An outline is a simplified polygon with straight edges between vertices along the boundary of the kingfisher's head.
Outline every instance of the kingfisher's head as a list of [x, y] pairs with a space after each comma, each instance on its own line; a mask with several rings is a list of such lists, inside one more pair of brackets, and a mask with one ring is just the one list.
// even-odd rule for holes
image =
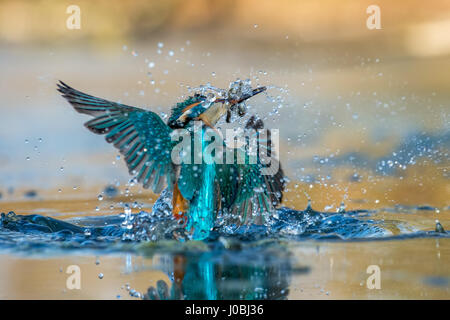
[[246, 113], [246, 108], [245, 101], [253, 96], [266, 90], [266, 87], [259, 87], [255, 89], [251, 88], [250, 80], [243, 81], [239, 80], [231, 83], [228, 90], [221, 89], [208, 85], [195, 88], [196, 92], [193, 96], [189, 96], [186, 100], [178, 104], [172, 109], [172, 113], [167, 124], [172, 128], [183, 128], [193, 120], [201, 119], [207, 122], [213, 126], [223, 115], [227, 114], [226, 122], [230, 122], [232, 113], [236, 112], [239, 117], [243, 117]]
[[169, 127], [174, 128], [184, 128], [189, 122], [203, 113], [207, 106], [206, 101], [206, 96], [197, 93], [193, 96], [189, 96], [187, 99], [180, 103], [178, 103], [172, 108], [172, 112], [168, 122]]

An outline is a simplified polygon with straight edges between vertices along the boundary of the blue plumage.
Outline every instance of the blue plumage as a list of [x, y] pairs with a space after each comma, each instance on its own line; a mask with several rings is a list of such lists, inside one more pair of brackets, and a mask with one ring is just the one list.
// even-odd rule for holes
[[[58, 85], [58, 90], [78, 112], [95, 117], [84, 125], [95, 134], [104, 134], [107, 142], [113, 144], [123, 156], [130, 172], [146, 188], [150, 188], [157, 194], [167, 185], [173, 192], [173, 213], [175, 217], [185, 219], [185, 226], [192, 234], [193, 239], [205, 239], [213, 228], [218, 211], [238, 218], [235, 223], [251, 223], [263, 221], [263, 216], [269, 214], [281, 202], [285, 181], [281, 168], [267, 176], [261, 173], [262, 164], [259, 158], [254, 164], [248, 162], [250, 156], [245, 148], [227, 151], [244, 158], [248, 161], [241, 164], [236, 160], [231, 164], [217, 164], [212, 161], [204, 161], [200, 164], [192, 163], [174, 164], [172, 160], [172, 152], [178, 141], [172, 141], [171, 135], [176, 128], [192, 127], [192, 120], [202, 120], [205, 125], [211, 126], [213, 121], [205, 116], [212, 104], [203, 95], [195, 95], [178, 104], [173, 108], [167, 124], [154, 112], [113, 102], [86, 94], [72, 88], [61, 81]], [[208, 144], [205, 138], [206, 126], [203, 126], [200, 137], [202, 156], [211, 156], [204, 152]], [[260, 129], [262, 123], [251, 118], [248, 125], [255, 129]], [[253, 90], [254, 94], [264, 91], [260, 88]], [[246, 99], [252, 95], [247, 93]], [[211, 113], [216, 117], [217, 113]]]

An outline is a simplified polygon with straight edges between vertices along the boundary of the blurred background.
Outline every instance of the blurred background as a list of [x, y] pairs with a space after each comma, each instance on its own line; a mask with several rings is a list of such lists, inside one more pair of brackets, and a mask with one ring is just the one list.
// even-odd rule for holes
[[[189, 94], [188, 88], [208, 83], [226, 88], [231, 80], [250, 78], [253, 84], [272, 86], [267, 95], [256, 98], [249, 102], [250, 111], [264, 117], [269, 127], [280, 129], [280, 158], [291, 181], [290, 192], [285, 205], [302, 207], [310, 196], [318, 209], [335, 211], [341, 201], [351, 206], [375, 208], [380, 205], [412, 204], [448, 207], [450, 190], [448, 179], [450, 135], [449, 126], [450, 72], [450, 2], [443, 0], [420, 1], [356, 0], [286, 0], [276, 1], [260, 0], [234, 1], [216, 0], [118, 1], [40, 1], [0, 0], [0, 113], [0, 189], [3, 211], [15, 208], [5, 203], [26, 199], [64, 199], [72, 197], [95, 198], [107, 184], [123, 189], [130, 178], [117, 152], [99, 136], [93, 135], [81, 125], [89, 118], [76, 113], [55, 90], [57, 80], [61, 80], [82, 91], [107, 99], [147, 108], [161, 114], [169, 112], [171, 106]], [[381, 29], [370, 30], [365, 23], [370, 16], [365, 9], [374, 4], [380, 7]], [[71, 4], [80, 7], [80, 29], [67, 29], [66, 22], [71, 15], [65, 12]], [[143, 192], [136, 185], [136, 193]]]
[[[304, 209], [309, 197], [316, 210], [335, 212], [342, 202], [350, 209], [400, 208], [396, 210], [378, 210], [375, 219], [382, 219], [393, 234], [415, 230], [433, 230], [438, 218], [447, 231], [450, 227], [449, 149], [450, 145], [450, 0], [276, 0], [167, 0], [163, 1], [77, 0], [0, 0], [0, 212], [34, 213], [63, 218], [117, 213], [123, 211], [120, 202], [140, 201], [148, 209], [156, 197], [149, 191], [128, 184], [130, 179], [125, 165], [115, 149], [82, 126], [90, 117], [76, 113], [56, 91], [56, 81], [61, 80], [81, 91], [111, 100], [146, 108], [164, 116], [174, 104], [189, 94], [189, 88], [208, 83], [223, 88], [236, 78], [251, 79], [253, 85], [271, 86], [266, 95], [260, 95], [249, 102], [250, 111], [264, 118], [268, 127], [280, 130], [280, 159], [291, 182], [283, 204], [297, 210]], [[289, 298], [449, 298], [449, 246], [445, 239], [426, 239], [417, 241], [312, 243], [295, 244], [297, 263], [313, 266], [311, 275], [293, 278]], [[159, 271], [132, 273], [127, 268], [132, 258], [121, 256], [105, 256], [98, 265], [95, 257], [67, 257], [40, 260], [1, 255], [0, 298], [130, 298], [124, 287], [125, 282], [142, 291], [166, 275]], [[81, 292], [65, 291], [66, 266], [74, 263], [82, 265], [85, 279]], [[367, 264], [380, 264], [383, 268], [383, 290], [368, 291], [363, 285]], [[73, 4], [80, 8], [80, 29], [67, 29], [67, 8]], [[366, 22], [370, 15], [366, 11], [370, 5], [379, 5], [381, 29], [369, 29]], [[396, 227], [395, 220], [407, 220], [407, 227]], [[105, 280], [99, 281], [98, 272], [105, 272]]]

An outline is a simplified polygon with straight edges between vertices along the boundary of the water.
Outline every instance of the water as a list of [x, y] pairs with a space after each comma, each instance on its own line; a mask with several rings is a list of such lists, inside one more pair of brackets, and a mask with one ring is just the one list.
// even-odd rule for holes
[[[2, 214], [0, 221], [0, 252], [31, 257], [44, 256], [48, 258], [64, 255], [96, 255], [95, 266], [102, 266], [97, 255], [107, 256], [127, 254], [127, 272], [139, 272], [139, 268], [134, 270], [131, 257], [143, 257], [147, 260], [159, 256], [160, 263], [152, 263], [151, 269], [163, 271], [169, 278], [156, 280], [155, 284], [141, 291], [128, 287], [128, 298], [155, 299], [287, 299], [292, 290], [301, 290], [290, 283], [293, 277], [308, 276], [314, 267], [307, 265], [296, 265], [293, 255], [297, 247], [309, 247], [313, 239], [317, 244], [324, 243], [375, 243], [380, 241], [401, 243], [410, 239], [422, 240], [447, 241], [450, 235], [439, 223], [429, 230], [419, 230], [400, 220], [395, 221], [382, 219], [382, 213], [388, 211], [404, 214], [413, 210], [417, 212], [428, 212], [435, 209], [428, 207], [405, 208], [399, 206], [381, 210], [345, 210], [343, 205], [335, 213], [315, 211], [309, 204], [306, 209], [300, 211], [285, 207], [279, 208], [266, 225], [250, 225], [246, 226], [220, 225], [220, 219], [208, 238], [203, 241], [190, 241], [189, 236], [171, 215], [171, 193], [165, 190], [150, 210], [132, 214], [129, 206], [125, 205], [123, 214], [106, 216], [80, 217], [62, 220], [36, 214], [30, 215]], [[448, 288], [448, 278], [429, 276], [424, 281], [431, 286]], [[105, 282], [109, 278], [107, 272], [97, 272], [97, 278]], [[320, 289], [319, 293], [329, 296], [328, 290]]]
[[[171, 214], [171, 193], [165, 190], [154, 205], [152, 211], [143, 211], [132, 215], [131, 210], [127, 204], [123, 214], [107, 216], [83, 217], [61, 220], [41, 215], [18, 215], [13, 212], [2, 213], [0, 221], [0, 251], [6, 251], [10, 249], [16, 252], [22, 251], [29, 254], [55, 250], [91, 249], [101, 252], [130, 251], [138, 252], [145, 242], [173, 241], [170, 247], [190, 240], [190, 236]], [[315, 240], [338, 241], [398, 240], [416, 238], [450, 238], [450, 233], [436, 220], [436, 226], [430, 226], [430, 230], [419, 230], [402, 221], [386, 221], [377, 217], [378, 213], [389, 211], [400, 212], [405, 209], [401, 207], [379, 210], [356, 210], [346, 211], [342, 208], [336, 213], [315, 211], [309, 204], [306, 209], [299, 211], [286, 207], [279, 208], [264, 226], [252, 224], [240, 226], [224, 224], [219, 219], [210, 235], [203, 243], [212, 251], [218, 247], [226, 247], [230, 243], [246, 246], [262, 240], [275, 242]], [[420, 211], [429, 211], [430, 207], [415, 207]], [[402, 230], [394, 233], [393, 229]]]
[[[106, 59], [87, 50], [71, 55], [61, 50], [50, 56], [47, 51], [9, 49], [1, 53], [2, 69], [13, 85], [4, 87], [3, 118], [8, 125], [0, 127], [1, 202], [0, 255], [0, 298], [109, 299], [170, 298], [321, 298], [325, 299], [348, 298], [450, 298], [450, 264], [450, 214], [448, 198], [448, 81], [430, 82], [429, 70], [441, 71], [443, 61], [432, 59], [408, 59], [397, 65], [398, 58], [360, 52], [340, 61], [350, 52], [347, 43], [340, 52], [336, 47], [320, 51], [305, 46], [302, 50], [280, 51], [279, 45], [258, 47], [239, 59], [229, 58], [230, 49], [210, 44], [201, 47], [198, 39], [189, 45], [183, 40], [172, 44], [164, 40], [163, 54], [157, 55], [157, 41], [150, 48], [130, 46], [123, 54]], [[249, 115], [255, 113], [263, 117], [268, 128], [280, 128], [280, 160], [291, 181], [283, 205], [265, 226], [223, 226], [221, 220], [206, 241], [193, 241], [171, 217], [170, 193], [158, 198], [139, 187], [126, 185], [131, 177], [113, 147], [81, 127], [86, 118], [75, 113], [55, 91], [56, 78], [66, 80], [81, 90], [130, 105], [143, 106], [163, 115], [193, 87], [206, 82], [222, 87], [236, 77], [251, 78], [253, 84], [268, 86], [267, 95], [259, 95], [247, 104]], [[77, 264], [82, 270], [82, 291], [66, 289], [67, 268]], [[370, 264], [381, 268], [381, 290], [369, 290], [366, 284]], [[385, 76], [368, 85], [371, 75], [382, 71]], [[382, 58], [379, 63], [360, 63], [376, 56]], [[404, 78], [409, 70], [413, 70], [421, 76]], [[174, 57], [166, 60], [169, 50], [176, 49]]]

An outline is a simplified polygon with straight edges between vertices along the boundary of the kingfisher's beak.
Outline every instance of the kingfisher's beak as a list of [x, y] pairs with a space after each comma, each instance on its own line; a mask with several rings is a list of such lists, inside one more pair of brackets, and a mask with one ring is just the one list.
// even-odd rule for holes
[[267, 89], [264, 85], [263, 87], [259, 87], [254, 89], [253, 90], [251, 93], [244, 96], [241, 99], [237, 100], [231, 100], [230, 103], [232, 105], [238, 104], [266, 90]]
[[264, 85], [263, 87], [260, 87], [253, 89], [252, 95], [248, 97], [251, 97], [264, 91], [267, 89]]
[[263, 87], [259, 87], [253, 90], [251, 93], [244, 96], [240, 99], [239, 100], [235, 99], [226, 100], [224, 99], [218, 100], [215, 102], [222, 102], [222, 103], [226, 102], [230, 103], [231, 106], [233, 106], [242, 102], [254, 96], [255, 95], [264, 91], [267, 89], [264, 85]]

